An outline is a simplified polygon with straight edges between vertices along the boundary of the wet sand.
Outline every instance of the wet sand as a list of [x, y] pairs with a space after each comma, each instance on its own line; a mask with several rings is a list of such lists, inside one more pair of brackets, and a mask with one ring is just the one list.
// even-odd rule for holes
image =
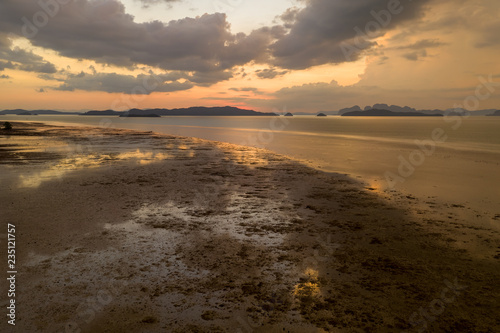
[[[444, 204], [430, 198], [423, 200], [407, 194], [383, 193], [345, 175], [322, 172], [266, 150], [189, 138], [113, 129], [50, 126], [33, 123], [15, 123], [8, 137], [1, 136], [0, 148], [2, 239], [6, 238], [6, 223], [16, 224], [17, 266], [17, 314], [15, 331], [4, 320], [0, 325], [1, 332], [302, 332], [495, 332], [499, 330], [500, 239], [498, 229], [470, 224], [471, 208], [459, 203]], [[490, 219], [492, 224], [500, 224], [500, 211]], [[1, 295], [6, 295], [7, 283], [3, 280]], [[0, 306], [5, 309], [8, 299], [1, 297]]]

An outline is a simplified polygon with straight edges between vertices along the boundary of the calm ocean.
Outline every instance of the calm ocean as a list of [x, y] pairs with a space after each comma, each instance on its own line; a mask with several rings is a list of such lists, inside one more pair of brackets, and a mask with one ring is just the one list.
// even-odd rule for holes
[[381, 190], [392, 188], [424, 198], [435, 197], [445, 202], [464, 203], [480, 209], [490, 209], [497, 206], [500, 214], [500, 125], [500, 117], [471, 117], [466, 119], [443, 117], [377, 117], [319, 117], [307, 116], [285, 117], [173, 117], [151, 118], [128, 118], [92, 116], [23, 116], [5, 115], [0, 117], [0, 121], [34, 121], [58, 124], [104, 126], [157, 132], [260, 147], [301, 160], [314, 167], [326, 171], [348, 174], [365, 182], [371, 187]]

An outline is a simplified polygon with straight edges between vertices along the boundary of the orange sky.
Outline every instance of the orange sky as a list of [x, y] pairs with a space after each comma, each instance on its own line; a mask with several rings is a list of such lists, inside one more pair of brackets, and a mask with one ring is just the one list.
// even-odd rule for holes
[[[341, 45], [355, 45], [355, 27], [364, 30], [363, 22], [377, 22], [371, 12], [384, 12], [391, 1], [378, 1], [371, 7], [366, 7], [367, 15], [354, 27], [336, 26], [334, 8], [346, 8], [346, 17], [355, 11], [339, 1], [310, 0], [306, 3], [285, 0], [276, 2], [254, 27], [248, 17], [254, 7], [266, 12], [266, 2], [255, 1], [251, 9], [245, 1], [221, 8], [211, 8], [204, 5], [196, 9], [188, 9], [189, 2], [180, 1], [170, 5], [158, 4], [143, 8], [133, 1], [101, 0], [88, 3], [88, 9], [61, 7], [34, 38], [22, 37], [22, 17], [30, 18], [43, 9], [33, 6], [27, 10], [18, 6], [21, 1], [7, 0], [0, 9], [11, 16], [27, 15], [0, 25], [0, 92], [0, 110], [9, 108], [74, 110], [174, 107], [231, 105], [265, 111], [275, 108], [309, 112], [336, 110], [357, 104], [362, 107], [376, 103], [407, 105], [417, 108], [451, 108], [475, 96], [478, 85], [491, 80], [488, 87], [481, 88], [484, 95], [474, 107], [481, 109], [498, 108], [500, 104], [500, 66], [497, 60], [500, 47], [500, 38], [494, 31], [500, 31], [500, 6], [497, 1], [462, 0], [458, 1], [426, 1], [425, 6], [401, 9], [385, 27], [369, 38], [353, 59], [337, 59]], [[158, 89], [151, 84], [143, 84], [153, 73], [170, 77]], [[99, 24], [119, 19], [113, 27], [87, 32], [86, 25], [95, 26]], [[309, 18], [315, 15], [324, 24], [320, 27], [307, 26]], [[215, 10], [226, 10], [225, 16], [215, 15]], [[167, 17], [156, 25], [147, 23]], [[324, 54], [330, 52], [333, 58], [325, 60]], [[133, 95], [138, 91], [146, 91], [147, 95]], [[201, 30], [193, 35], [188, 32], [196, 28]], [[214, 43], [221, 43], [219, 48], [210, 49]], [[205, 48], [200, 44], [213, 38]], [[60, 33], [66, 23], [68, 32]], [[183, 16], [193, 12], [189, 19]]]

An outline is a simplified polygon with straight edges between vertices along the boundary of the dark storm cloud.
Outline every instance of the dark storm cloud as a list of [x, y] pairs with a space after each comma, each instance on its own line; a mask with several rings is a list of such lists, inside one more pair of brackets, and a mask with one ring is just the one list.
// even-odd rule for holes
[[[33, 45], [56, 51], [59, 55], [77, 59], [89, 59], [100, 63], [131, 68], [146, 65], [158, 68], [189, 81], [193, 85], [207, 86], [232, 78], [234, 68], [251, 62], [269, 64], [271, 68], [255, 73], [260, 78], [275, 78], [285, 74], [292, 69], [302, 69], [327, 63], [340, 63], [354, 60], [375, 44], [368, 37], [378, 36], [406, 21], [419, 17], [427, 0], [400, 3], [396, 0], [308, 0], [304, 9], [291, 8], [281, 16], [282, 25], [259, 28], [248, 34], [240, 33], [232, 34], [224, 13], [207, 14], [194, 18], [185, 18], [164, 23], [159, 21], [136, 23], [133, 16], [125, 12], [125, 6], [118, 0], [47, 0], [43, 1], [21, 0], [1, 0], [0, 5], [0, 34], [4, 36], [9, 33], [27, 37]], [[20, 62], [19, 69], [44, 73], [54, 73], [56, 69], [54, 65], [39, 59], [35, 62]], [[60, 89], [69, 89], [75, 86], [88, 88], [96, 86], [87, 80], [78, 84], [68, 82]], [[370, 26], [379, 24], [380, 30], [369, 36], [359, 36], [356, 30], [363, 32]], [[347, 57], [341, 45], [351, 45], [355, 50]], [[5, 51], [5, 45], [10, 45], [9, 40], [0, 37], [0, 48]], [[128, 86], [130, 79], [123, 75], [124, 86]], [[11, 59], [4, 53], [0, 58], [7, 62]], [[103, 74], [94, 73], [95, 79], [103, 79]], [[144, 2], [174, 2], [157, 0]], [[76, 80], [69, 77], [65, 80]]]
[[90, 74], [82, 72], [81, 73], [68, 75], [63, 84], [53, 89], [63, 91], [72, 91], [76, 90], [93, 91], [102, 91], [110, 93], [122, 93], [144, 95], [148, 95], [153, 92], [171, 92], [183, 90], [187, 90], [193, 87], [193, 84], [187, 81], [183, 82], [175, 81], [168, 82], [162, 75], [149, 75], [141, 74], [136, 76], [130, 75], [124, 75], [113, 73], [102, 73]]
[[[334, 0], [310, 0], [305, 8], [299, 11], [289, 11], [282, 18], [290, 29], [289, 33], [272, 45], [271, 50], [274, 57], [274, 64], [286, 69], [304, 69], [312, 66], [330, 63], [339, 63], [356, 60], [363, 51], [373, 46], [369, 39], [382, 35], [387, 31], [396, 27], [406, 21], [420, 17], [423, 13], [424, 5], [430, 0], [424, 0], [409, 2], [405, 1], [401, 3], [397, 0], [354, 0], [350, 1]], [[351, 47], [348, 58], [342, 47]]]
[[[155, 21], [144, 23], [136, 23], [133, 16], [126, 14], [124, 5], [116, 0], [86, 0], [70, 1], [64, 5], [59, 5], [57, 12], [53, 6], [54, 16], [48, 18], [45, 25], [36, 26], [37, 21], [32, 19], [42, 10], [37, 2], [29, 0], [5, 0], [0, 5], [0, 30], [27, 36], [33, 45], [55, 50], [63, 56], [79, 59], [91, 59], [98, 62], [120, 66], [133, 66], [139, 64], [144, 64], [167, 70], [190, 71], [205, 73], [199, 82], [217, 82], [217, 78], [227, 79], [226, 71], [237, 65], [242, 65], [252, 60], [262, 59], [271, 38], [282, 30], [278, 28], [263, 28], [255, 31], [248, 35], [242, 33], [234, 35], [230, 33], [225, 14], [217, 13], [194, 18], [186, 18], [165, 23]], [[208, 79], [206, 73], [214, 73], [214, 79]]]
[[[429, 0], [421, 0], [396, 6], [397, 0], [358, 0], [352, 1], [330, 0], [311, 0], [303, 10], [291, 9], [281, 16], [285, 25], [257, 29], [249, 34], [232, 34], [224, 13], [207, 14], [194, 18], [186, 18], [165, 23], [157, 21], [136, 23], [133, 16], [126, 13], [124, 5], [117, 0], [70, 0], [61, 5], [55, 0], [47, 0], [44, 10], [36, 0], [5, 0], [0, 3], [0, 31], [29, 37], [33, 45], [55, 50], [64, 57], [91, 59], [102, 63], [124, 66], [143, 64], [171, 70], [206, 72], [219, 72], [253, 61], [262, 63], [271, 61], [267, 58], [271, 51], [275, 65], [290, 69], [300, 69], [322, 64], [348, 61], [340, 46], [344, 42], [353, 42], [356, 37], [356, 26], [363, 31], [368, 23], [378, 22], [373, 13], [380, 13], [381, 26], [380, 35], [404, 21], [418, 17], [422, 12], [422, 6]], [[365, 41], [352, 55], [355, 59], [365, 49], [374, 44]], [[382, 13], [388, 13], [388, 4], [401, 11], [388, 17]]]

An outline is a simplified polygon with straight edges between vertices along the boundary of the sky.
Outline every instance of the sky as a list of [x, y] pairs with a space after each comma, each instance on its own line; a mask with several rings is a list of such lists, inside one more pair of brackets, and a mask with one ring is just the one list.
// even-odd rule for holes
[[0, 109], [123, 110], [134, 108], [170, 108], [196, 106], [232, 106], [268, 112], [277, 111], [305, 112], [332, 111], [356, 105], [363, 106], [381, 103], [425, 109], [465, 107], [471, 109], [500, 109], [500, 1], [493, 0], [196, 0], [1, 0], [0, 5]]

